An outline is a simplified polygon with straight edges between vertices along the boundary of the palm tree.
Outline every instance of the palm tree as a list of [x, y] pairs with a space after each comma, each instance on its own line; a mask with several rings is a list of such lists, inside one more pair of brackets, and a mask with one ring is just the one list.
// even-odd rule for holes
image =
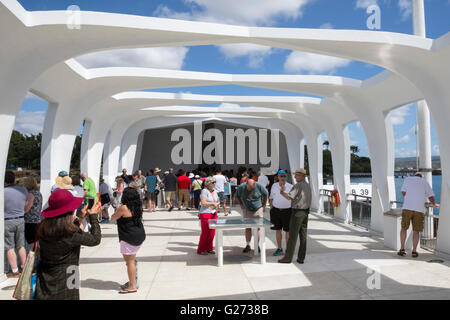
[[350, 149], [353, 154], [355, 154], [359, 152], [359, 147], [355, 145], [352, 145], [351, 147], [350, 145]]

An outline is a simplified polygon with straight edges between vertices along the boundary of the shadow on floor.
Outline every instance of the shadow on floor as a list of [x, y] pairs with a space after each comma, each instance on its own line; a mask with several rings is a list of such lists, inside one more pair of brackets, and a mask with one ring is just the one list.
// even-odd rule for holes
[[89, 288], [97, 290], [120, 290], [121, 283], [120, 285], [119, 283], [112, 281], [106, 281], [95, 279], [86, 279], [81, 282], [81, 287], [84, 288]]

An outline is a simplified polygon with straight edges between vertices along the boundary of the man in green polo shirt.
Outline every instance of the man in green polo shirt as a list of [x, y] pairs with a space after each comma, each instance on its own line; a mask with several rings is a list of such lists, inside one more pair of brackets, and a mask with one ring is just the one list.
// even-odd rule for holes
[[97, 192], [94, 181], [90, 178], [88, 176], [86, 173], [82, 173], [81, 178], [83, 180], [84, 198], [84, 204], [89, 204], [87, 208], [91, 208], [97, 201]]
[[[237, 188], [236, 195], [243, 213], [243, 218], [263, 218], [264, 210], [267, 203], [268, 193], [267, 189], [262, 185], [250, 178], [248, 181], [242, 184]], [[251, 250], [250, 246], [252, 235], [251, 228], [246, 228], [245, 235], [247, 244], [243, 251], [245, 254]], [[258, 237], [260, 237], [260, 232], [258, 228]]]

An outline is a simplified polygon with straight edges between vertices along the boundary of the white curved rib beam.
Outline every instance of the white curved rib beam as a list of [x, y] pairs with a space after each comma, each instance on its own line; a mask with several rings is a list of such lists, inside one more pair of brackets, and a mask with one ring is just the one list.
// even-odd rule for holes
[[[20, 109], [21, 103], [34, 82], [41, 73], [55, 65], [72, 57], [96, 51], [119, 48], [199, 45], [240, 42], [248, 36], [248, 28], [243, 27], [155, 18], [118, 14], [87, 12], [79, 12], [80, 16], [81, 28], [73, 30], [67, 27], [68, 19], [66, 11], [54, 11], [32, 12], [26, 11], [16, 0], [0, 0], [0, 40], [2, 44], [0, 52], [0, 95], [2, 99], [0, 105], [0, 134], [1, 138], [0, 146], [0, 179], [4, 179], [7, 155], [11, 135], [16, 117]], [[0, 196], [0, 217], [4, 212], [4, 200]], [[0, 184], [0, 194], [3, 193], [3, 184]], [[106, 38], [105, 34], [115, 35]]]

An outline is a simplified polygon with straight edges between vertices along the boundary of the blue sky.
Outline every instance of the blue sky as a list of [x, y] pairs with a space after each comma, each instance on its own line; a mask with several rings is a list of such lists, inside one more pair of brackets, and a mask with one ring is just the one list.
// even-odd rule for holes
[[[366, 21], [369, 16], [366, 12], [367, 6], [376, 2], [381, 10], [381, 31], [386, 31], [412, 34], [411, 5], [409, 0], [222, 0], [169, 0], [163, 1], [123, 0], [19, 0], [27, 10], [65, 10], [72, 5], [78, 5], [81, 10], [98, 11], [226, 23], [244, 25], [301, 28], [367, 29]], [[232, 46], [206, 46], [179, 48], [167, 48], [130, 50], [92, 54], [79, 58], [80, 63], [88, 67], [95, 67], [124, 65], [212, 72], [261, 74], [322, 74], [349, 77], [364, 80], [382, 72], [382, 68], [355, 61], [351, 61], [329, 57], [323, 57], [273, 48], [243, 44]], [[416, 144], [414, 129], [416, 118], [416, 103], [394, 110], [392, 115], [396, 140], [396, 156], [415, 156]], [[425, 0], [427, 37], [438, 38], [449, 31], [450, 0]], [[47, 103], [29, 94], [25, 100], [16, 123], [16, 129], [26, 133], [41, 132]], [[234, 86], [219, 86], [217, 87], [169, 88], [161, 91], [232, 95], [295, 95], [292, 93]], [[368, 152], [364, 134], [358, 123], [349, 124], [351, 141], [360, 147], [360, 155], [367, 156]], [[432, 125], [432, 155], [438, 155], [437, 139]]]

